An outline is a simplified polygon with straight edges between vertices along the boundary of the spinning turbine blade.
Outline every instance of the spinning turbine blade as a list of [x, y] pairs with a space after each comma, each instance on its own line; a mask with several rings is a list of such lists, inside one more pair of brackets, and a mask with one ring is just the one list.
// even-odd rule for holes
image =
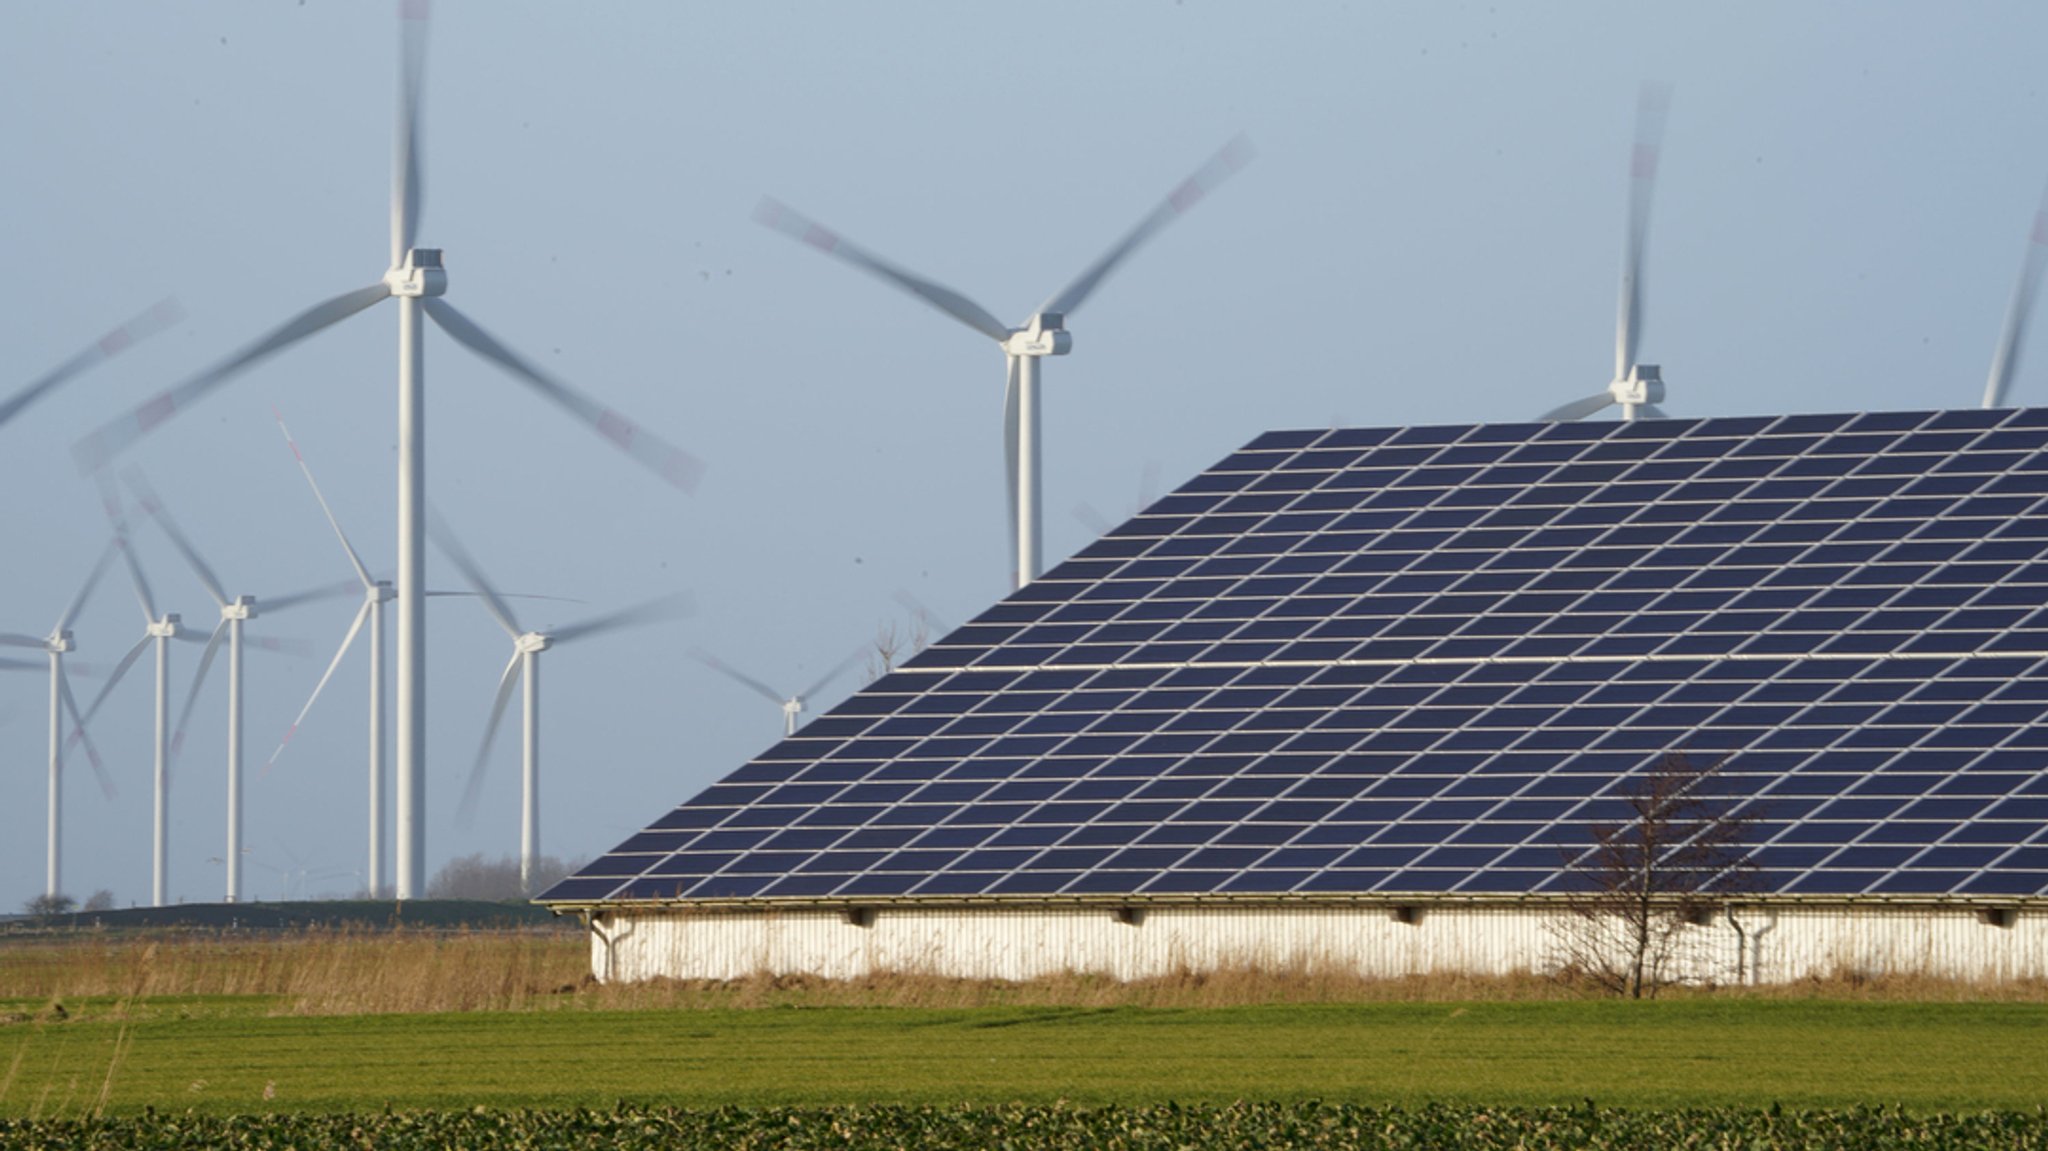
[[360, 585], [354, 580], [321, 585], [316, 587], [274, 597], [266, 597], [261, 602], [263, 610], [267, 613], [283, 610], [310, 602], [338, 598], [360, 591]]
[[522, 654], [515, 650], [503, 673], [472, 769], [465, 784], [464, 792], [457, 811], [458, 824], [466, 828], [471, 823], [480, 794], [489, 754], [512, 692], [518, 681]]
[[102, 336], [99, 340], [0, 403], [0, 425], [4, 425], [28, 406], [67, 380], [102, 361], [111, 358], [143, 339], [173, 325], [182, 319], [182, 312], [175, 300], [165, 299], [148, 310]]
[[[61, 634], [68, 628], [99, 581], [113, 558], [117, 543], [111, 540], [103, 549], [93, 569], [75, 597], [67, 606], [53, 631], [53, 635]], [[45, 647], [45, 641], [38, 641], [33, 645], [39, 648]]]
[[419, 141], [421, 120], [420, 111], [430, 0], [399, 0], [401, 46], [400, 83], [395, 140], [391, 266], [398, 268], [406, 252], [414, 247], [422, 194]]
[[301, 710], [294, 719], [277, 747], [266, 761], [261, 773], [265, 778], [292, 739], [338, 667], [347, 654], [369, 615], [372, 604], [366, 601], [358, 610], [338, 649]]
[[898, 588], [892, 595], [892, 599], [923, 624], [941, 632], [949, 632], [954, 630], [952, 626], [939, 617], [906, 589]]
[[695, 660], [756, 692], [779, 706], [786, 702], [786, 698], [764, 683], [735, 669], [702, 649], [692, 648], [688, 654]]
[[695, 492], [705, 468], [699, 459], [665, 442], [617, 412], [602, 405], [539, 370], [483, 330], [442, 298], [430, 297], [421, 301], [426, 312], [446, 333], [473, 352], [500, 365], [544, 396], [568, 411], [671, 484], [687, 492]]
[[865, 659], [868, 653], [866, 648], [862, 647], [855, 650], [818, 678], [796, 696], [800, 699], [808, 699]]
[[447, 523], [438, 513], [430, 511], [428, 526], [431, 538], [457, 567], [465, 579], [483, 600], [489, 611], [509, 636], [516, 640], [523, 632], [510, 608], [484, 575], [480, 567], [466, 550]]
[[216, 575], [200, 556], [138, 469], [131, 468], [123, 476], [145, 511], [160, 525], [219, 606], [225, 608], [231, 600]]
[[1102, 514], [1084, 501], [1076, 504], [1071, 510], [1074, 517], [1096, 536], [1106, 535], [1112, 526]]
[[47, 663], [40, 661], [0, 657], [0, 670], [19, 671], [40, 671], [47, 670]]
[[1604, 391], [1599, 393], [1568, 403], [1543, 414], [1537, 418], [1541, 421], [1568, 421], [1580, 419], [1608, 407], [1617, 401], [1611, 391]]
[[1075, 312], [1116, 267], [1167, 225], [1192, 208], [1253, 159], [1256, 154], [1247, 138], [1239, 134], [1180, 184], [1150, 213], [1075, 280], [1046, 301], [1038, 312], [1066, 315]]
[[865, 250], [771, 197], [763, 197], [754, 213], [755, 221], [848, 263], [918, 297], [970, 327], [999, 342], [1008, 340], [1011, 330], [983, 307], [955, 290], [916, 275]]
[[273, 407], [273, 414], [318, 503], [345, 550], [352, 565], [365, 589], [374, 588], [375, 582], [358, 554], [345, 534], [319, 488], [302, 453], [285, 424], [279, 411]]
[[2005, 406], [2014, 373], [2023, 349], [2025, 333], [2033, 308], [2033, 302], [2044, 267], [2048, 262], [2048, 189], [2044, 189], [2043, 198], [2034, 220], [2022, 266], [1991, 368], [1982, 406], [1987, 409]]
[[637, 624], [684, 617], [695, 613], [694, 603], [687, 594], [679, 593], [550, 630], [545, 634], [558, 643], [620, 629]]
[[186, 700], [181, 710], [171, 743], [170, 755], [174, 760], [181, 750], [188, 724], [207, 674], [213, 663], [227, 629], [228, 622], [224, 617], [214, 628], [206, 643], [206, 647], [195, 669]]
[[220, 363], [163, 392], [130, 412], [104, 425], [73, 445], [73, 455], [81, 473], [98, 470], [137, 440], [253, 364], [385, 299], [391, 290], [382, 282], [337, 296], [308, 309]]
[[1630, 368], [1636, 364], [1640, 333], [1643, 321], [1642, 278], [1648, 225], [1664, 127], [1670, 100], [1670, 87], [1646, 82], [1639, 91], [1636, 134], [1630, 164], [1629, 216], [1618, 317], [1615, 380], [1627, 379]]
[[83, 743], [88, 759], [105, 797], [110, 800], [116, 797], [117, 789], [105, 769], [102, 759], [87, 732], [69, 681], [69, 676], [63, 672], [60, 665], [58, 676], [60, 694], [63, 707], [69, 714], [74, 725], [74, 737]]
[[153, 637], [146, 634], [119, 661], [91, 703], [86, 709], [73, 736], [74, 741], [82, 737], [84, 727], [96, 714], [110, 693], [152, 642]]

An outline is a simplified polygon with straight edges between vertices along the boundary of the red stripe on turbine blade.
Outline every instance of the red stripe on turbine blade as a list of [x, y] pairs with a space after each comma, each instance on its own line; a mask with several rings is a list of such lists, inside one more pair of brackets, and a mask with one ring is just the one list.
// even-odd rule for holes
[[801, 240], [806, 243], [828, 253], [834, 252], [841, 242], [839, 237], [830, 231], [816, 225], [808, 225]]
[[2048, 245], [2048, 212], [2043, 212], [2036, 215], [2033, 228], [2030, 237], [2032, 243], [2038, 245]]
[[1655, 145], [1645, 144], [1638, 144], [1634, 147], [1631, 163], [1631, 176], [1636, 179], [1650, 179], [1656, 176], [1659, 157], [1658, 149]]
[[1235, 172], [1247, 164], [1253, 156], [1253, 150], [1248, 140], [1240, 138], [1232, 141], [1226, 148], [1221, 158], [1230, 171]]
[[430, 0], [400, 0], [399, 11], [402, 19], [411, 20], [425, 20], [429, 18]]
[[101, 353], [106, 356], [113, 356], [128, 347], [135, 341], [125, 327], [110, 332], [99, 340], [97, 345]]
[[623, 448], [631, 449], [637, 430], [630, 421], [610, 410], [601, 413], [596, 425], [597, 431]]
[[1177, 187], [1169, 196], [1169, 201], [1178, 213], [1185, 213], [1203, 198], [1205, 191], [1195, 178], [1190, 178]]
[[149, 431], [174, 415], [176, 411], [176, 402], [170, 393], [165, 392], [138, 409], [136, 415], [138, 426], [141, 431]]

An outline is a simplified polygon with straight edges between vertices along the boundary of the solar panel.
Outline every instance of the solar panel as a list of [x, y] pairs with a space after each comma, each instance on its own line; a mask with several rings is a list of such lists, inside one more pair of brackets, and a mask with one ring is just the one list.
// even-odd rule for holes
[[1255, 440], [546, 893], [547, 901], [713, 898], [1264, 893], [1544, 892], [1558, 889], [1563, 859], [1615, 811], [1624, 780], [1672, 751], [1728, 762], [1721, 788], [1752, 825], [1752, 852], [1766, 890], [1789, 893], [2048, 894], [2048, 562], [2048, 410], [1978, 411], [1274, 432]]

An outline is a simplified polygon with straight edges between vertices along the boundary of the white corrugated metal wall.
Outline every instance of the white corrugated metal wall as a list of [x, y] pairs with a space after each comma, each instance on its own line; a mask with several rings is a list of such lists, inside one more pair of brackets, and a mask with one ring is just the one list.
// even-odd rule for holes
[[[1416, 905], [1406, 909], [1363, 905], [1014, 908], [883, 905], [852, 914], [837, 910], [600, 910], [593, 919], [593, 971], [600, 979], [630, 981], [648, 978], [733, 979], [759, 973], [854, 978], [887, 972], [1015, 980], [1075, 971], [1134, 980], [1186, 970], [1297, 969], [1348, 971], [1371, 977], [1450, 972], [1485, 975], [1554, 971], [1562, 961], [1561, 932], [1569, 930], [1568, 914], [1554, 907], [1474, 904]], [[1674, 974], [1691, 982], [1781, 982], [1848, 972], [1995, 981], [2048, 978], [2048, 916], [2037, 910], [1988, 912], [1965, 906], [1766, 905], [1746, 908], [1685, 931]]]

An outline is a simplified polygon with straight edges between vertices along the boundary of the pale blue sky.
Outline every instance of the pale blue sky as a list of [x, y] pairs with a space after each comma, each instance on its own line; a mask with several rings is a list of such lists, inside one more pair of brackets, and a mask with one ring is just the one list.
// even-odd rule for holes
[[[899, 587], [958, 623], [1004, 593], [1000, 357], [984, 338], [748, 221], [768, 193], [1020, 322], [1234, 132], [1250, 134], [1260, 160], [1142, 253], [1071, 319], [1075, 353], [1045, 366], [1047, 553], [1056, 560], [1087, 541], [1074, 504], [1127, 514], [1149, 462], [1170, 487], [1268, 427], [1525, 419], [1608, 380], [1634, 94], [1645, 77], [1674, 86], [1649, 254], [1644, 359], [1663, 364], [1675, 416], [1975, 404], [2048, 166], [2048, 96], [2037, 78], [2048, 13], [2024, 4], [1214, 4], [569, 5], [439, 0], [427, 72], [424, 242], [446, 249], [451, 299], [518, 349], [705, 458], [711, 473], [696, 497], [681, 497], [435, 332], [428, 341], [431, 495], [505, 587], [586, 600], [525, 609], [541, 625], [685, 588], [703, 605], [698, 619], [563, 647], [546, 656], [544, 845], [562, 855], [597, 854], [763, 747], [781, 730], [775, 708], [685, 658], [698, 644], [761, 678], [797, 687], [895, 619]], [[6, 579], [0, 631], [46, 631], [93, 560], [105, 527], [68, 448], [87, 429], [313, 303], [384, 271], [396, 32], [386, 3], [47, 4], [9, 8], [0, 42], [0, 133], [13, 157], [0, 328], [8, 392], [162, 295], [178, 295], [189, 320], [0, 429]], [[269, 416], [281, 407], [366, 560], [388, 569], [394, 554], [395, 312], [385, 307], [350, 321], [252, 372], [134, 452], [233, 591], [273, 594], [349, 574]], [[364, 867], [364, 652], [354, 653], [274, 774], [254, 776], [341, 638], [352, 602], [265, 617], [255, 630], [306, 639], [314, 658], [251, 657], [249, 893], [275, 898], [290, 866], [347, 873]], [[431, 629], [429, 860], [517, 849], [516, 740], [501, 740], [480, 817], [465, 831], [452, 816], [508, 644], [473, 604], [441, 602]], [[148, 896], [148, 674], [127, 680], [94, 731], [121, 791], [105, 803], [80, 762], [67, 783], [67, 889]], [[44, 855], [43, 681], [11, 672], [0, 686], [0, 906], [40, 891]], [[195, 900], [221, 893], [225, 676], [216, 669], [178, 766], [171, 890]], [[109, 664], [141, 631], [131, 593], [110, 580], [77, 624], [82, 658]], [[161, 601], [205, 627], [215, 612], [158, 534], [141, 544]], [[2048, 396], [2048, 359], [2022, 365], [2015, 400]], [[178, 650], [179, 699], [198, 649]]]

